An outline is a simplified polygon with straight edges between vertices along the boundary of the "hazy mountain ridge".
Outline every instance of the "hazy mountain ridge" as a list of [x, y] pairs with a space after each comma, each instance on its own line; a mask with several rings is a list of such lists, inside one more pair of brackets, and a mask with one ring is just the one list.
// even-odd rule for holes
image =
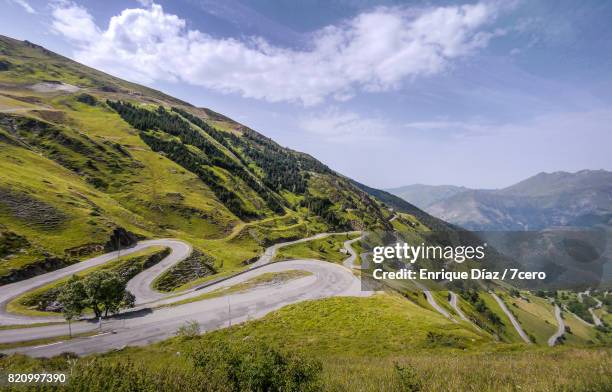
[[409, 202], [422, 209], [425, 209], [436, 202], [447, 199], [459, 193], [469, 190], [469, 188], [451, 185], [433, 185], [415, 184], [394, 188], [386, 189], [386, 191], [400, 197]]
[[[444, 220], [472, 230], [535, 230], [557, 226], [578, 226], [609, 225], [612, 217], [612, 173], [604, 170], [584, 170], [574, 173], [562, 172], [540, 173], [516, 184], [499, 190], [467, 190], [450, 195], [424, 207], [427, 212]], [[436, 191], [435, 187], [424, 188], [424, 198]], [[448, 187], [442, 187], [437, 194], [441, 194]]]

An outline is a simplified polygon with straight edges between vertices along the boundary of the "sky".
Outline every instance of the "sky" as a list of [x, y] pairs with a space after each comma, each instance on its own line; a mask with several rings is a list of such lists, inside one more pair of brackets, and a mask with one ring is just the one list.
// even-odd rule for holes
[[285, 146], [311, 154], [335, 170], [370, 186], [389, 188], [416, 183], [461, 185], [476, 188], [501, 188], [543, 171], [576, 171], [584, 169], [612, 169], [612, 4], [607, 1], [428, 1], [311, 0], [291, 1], [267, 0], [175, 0], [169, 1], [1, 0], [0, 34], [37, 43], [75, 60], [125, 79], [150, 86], [199, 106], [210, 108], [265, 134]]

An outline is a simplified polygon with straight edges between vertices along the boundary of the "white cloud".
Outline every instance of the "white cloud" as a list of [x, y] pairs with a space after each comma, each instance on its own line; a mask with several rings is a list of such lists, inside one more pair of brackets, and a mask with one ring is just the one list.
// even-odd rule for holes
[[497, 10], [493, 3], [431, 8], [419, 11], [402, 8], [379, 8], [359, 15], [338, 25], [327, 27], [313, 33], [309, 49], [299, 50], [274, 46], [259, 36], [245, 39], [216, 38], [200, 31], [186, 29], [186, 21], [175, 15], [165, 13], [161, 6], [153, 3], [145, 9], [126, 9], [110, 19], [107, 30], [97, 27], [90, 14], [80, 6], [64, 2], [55, 5], [53, 29], [77, 44], [76, 59], [89, 65], [139, 82], [166, 81], [179, 81], [220, 91], [273, 102], [282, 101], [299, 102], [305, 105], [317, 104], [329, 97], [338, 100], [349, 99], [360, 91], [382, 91], [397, 88], [405, 81], [415, 77], [437, 74], [447, 69], [453, 60], [466, 56], [484, 47], [496, 33], [485, 29], [495, 17]]
[[403, 125], [404, 127], [410, 131], [416, 131], [422, 136], [427, 136], [427, 135], [436, 137], [443, 136], [451, 138], [461, 138], [481, 136], [490, 134], [498, 129], [496, 125], [479, 121], [458, 121], [435, 120], [431, 121], [410, 122]]
[[101, 34], [92, 17], [86, 9], [73, 3], [61, 1], [55, 4], [52, 13], [53, 18], [52, 27], [54, 31], [73, 41], [83, 45], [92, 45], [97, 41]]
[[326, 141], [344, 143], [371, 141], [387, 139], [389, 137], [387, 131], [391, 125], [386, 121], [382, 119], [376, 118], [365, 117], [353, 112], [341, 111], [335, 108], [331, 108], [321, 113], [316, 114], [312, 114], [299, 120], [298, 124], [301, 129], [313, 134], [323, 137]]
[[8, 1], [16, 4], [20, 6], [27, 12], [31, 14], [35, 14], [36, 12], [34, 8], [25, 0], [10, 0]]

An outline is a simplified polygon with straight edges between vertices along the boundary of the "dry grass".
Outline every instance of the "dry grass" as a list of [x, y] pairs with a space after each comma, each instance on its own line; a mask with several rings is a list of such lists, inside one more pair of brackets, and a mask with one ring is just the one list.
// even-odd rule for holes
[[412, 368], [417, 382], [423, 391], [597, 391], [612, 391], [612, 377], [610, 355], [610, 349], [545, 349], [540, 351], [522, 351], [503, 353], [497, 352], [468, 354], [442, 351], [396, 357], [378, 358], [365, 357], [355, 358], [340, 357], [326, 360], [324, 368], [324, 382], [330, 391], [386, 391], [401, 390], [397, 373], [394, 369], [395, 363]]

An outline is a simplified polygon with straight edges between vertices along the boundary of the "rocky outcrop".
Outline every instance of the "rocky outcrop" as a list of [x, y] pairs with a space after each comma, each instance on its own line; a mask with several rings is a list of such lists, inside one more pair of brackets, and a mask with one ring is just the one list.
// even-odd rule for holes
[[106, 251], [112, 251], [128, 247], [134, 246], [140, 238], [135, 234], [121, 227], [117, 227], [112, 233], [109, 240], [104, 247]]

